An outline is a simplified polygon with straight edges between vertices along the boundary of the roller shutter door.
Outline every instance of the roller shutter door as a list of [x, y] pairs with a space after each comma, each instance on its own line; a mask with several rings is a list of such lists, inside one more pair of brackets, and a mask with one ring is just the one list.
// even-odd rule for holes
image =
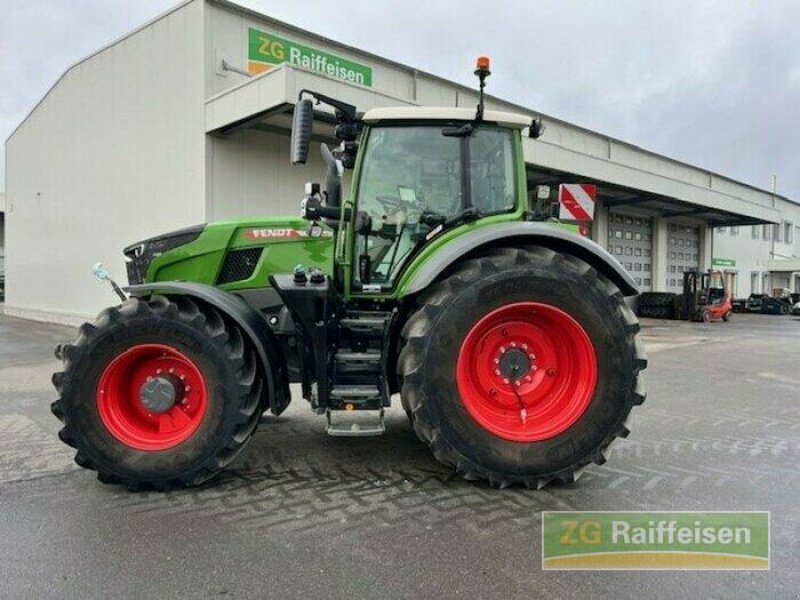
[[608, 229], [608, 250], [634, 279], [640, 291], [652, 291], [652, 258], [653, 236], [653, 222], [651, 218], [610, 211]]
[[683, 272], [699, 269], [700, 235], [700, 230], [699, 226], [670, 223], [668, 227], [667, 254], [667, 270], [666, 291], [676, 293], [682, 293], [683, 287]]

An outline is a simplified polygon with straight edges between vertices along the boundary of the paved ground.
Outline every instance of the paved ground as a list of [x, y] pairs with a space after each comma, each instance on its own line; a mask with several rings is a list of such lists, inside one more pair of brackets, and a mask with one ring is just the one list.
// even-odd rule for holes
[[[215, 484], [191, 491], [134, 494], [102, 484], [72, 463], [71, 451], [56, 440], [57, 423], [47, 408], [54, 395], [48, 379], [56, 367], [51, 346], [74, 336], [70, 329], [0, 317], [0, 598], [167, 597], [498, 597], [797, 598], [800, 515], [796, 505], [800, 486], [800, 318], [738, 315], [732, 323], [694, 324], [647, 323], [649, 399], [637, 411], [632, 436], [615, 447], [608, 465], [588, 469], [579, 483], [532, 492], [518, 489], [496, 490], [454, 478], [417, 441], [399, 410], [391, 412], [385, 437], [361, 440], [325, 437], [321, 421], [297, 402], [281, 419], [266, 418], [244, 456]], [[772, 568], [770, 572], [542, 572], [540, 568], [540, 511], [544, 509], [772, 510]]]

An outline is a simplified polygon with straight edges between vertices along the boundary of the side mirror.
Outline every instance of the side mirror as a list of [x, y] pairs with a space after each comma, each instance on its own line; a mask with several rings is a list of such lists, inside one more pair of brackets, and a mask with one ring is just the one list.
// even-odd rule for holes
[[294, 110], [291, 134], [291, 160], [292, 164], [305, 164], [308, 156], [313, 124], [313, 104], [311, 99], [303, 99], [296, 104]]

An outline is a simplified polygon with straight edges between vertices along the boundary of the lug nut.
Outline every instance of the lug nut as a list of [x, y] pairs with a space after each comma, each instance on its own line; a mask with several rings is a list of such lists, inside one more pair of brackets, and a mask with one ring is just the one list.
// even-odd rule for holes
[[504, 377], [503, 381], [506, 385], [507, 384], [509, 383], [509, 379], [505, 378]]
[[491, 388], [493, 389], [490, 389], [489, 394], [492, 396], [496, 396], [497, 394], [497, 390], [495, 388]]
[[556, 369], [551, 367], [547, 369], [546, 374], [551, 377], [556, 375]]
[[498, 369], [496, 369], [495, 372], [495, 374], [499, 376], [501, 373], [502, 372]]

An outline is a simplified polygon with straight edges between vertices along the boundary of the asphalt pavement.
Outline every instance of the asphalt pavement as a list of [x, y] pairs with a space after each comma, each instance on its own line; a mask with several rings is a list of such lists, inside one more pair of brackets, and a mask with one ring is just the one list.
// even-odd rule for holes
[[[93, 474], [74, 465], [71, 450], [56, 439], [59, 424], [48, 409], [55, 397], [49, 375], [59, 367], [52, 354], [53, 345], [74, 338], [74, 330], [0, 316], [0, 598], [209, 598], [362, 598], [797, 598], [800, 591], [800, 510], [800, 318], [737, 314], [731, 323], [698, 324], [646, 321], [644, 334], [650, 362], [647, 372], [648, 400], [635, 410], [631, 436], [616, 443], [605, 466], [590, 466], [578, 482], [532, 491], [516, 488], [495, 490], [482, 483], [465, 482], [437, 463], [416, 438], [399, 406], [388, 413], [386, 434], [378, 438], [331, 438], [324, 434], [324, 418], [313, 415], [298, 397], [283, 417], [264, 417], [252, 444], [224, 475], [199, 489], [137, 493], [99, 483]], [[541, 566], [541, 510], [771, 510], [771, 571], [658, 572], [542, 571]]]

